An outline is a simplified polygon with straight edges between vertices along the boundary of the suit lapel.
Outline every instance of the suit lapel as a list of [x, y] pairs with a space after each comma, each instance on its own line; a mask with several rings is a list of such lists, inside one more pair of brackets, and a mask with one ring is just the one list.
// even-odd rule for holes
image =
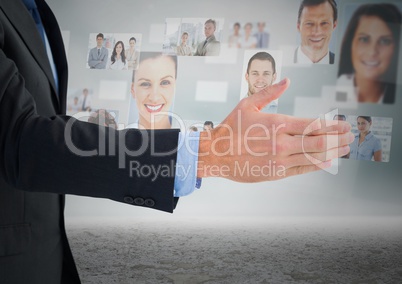
[[207, 42], [206, 43], [203, 47], [202, 50], [202, 55], [205, 56], [207, 49], [208, 44], [209, 46], [209, 41]]
[[330, 64], [334, 64], [335, 54], [331, 52], [329, 52], [330, 60]]
[[100, 59], [103, 59], [106, 53], [106, 48], [102, 47], [101, 50], [100, 55]]
[[47, 77], [53, 89], [53, 92], [57, 100], [58, 100], [55, 84], [49, 61], [44, 44], [39, 34], [35, 23], [33, 19], [25, 7], [22, 1], [2, 1], [2, 6], [5, 13], [9, 20], [16, 30], [21, 36], [21, 38], [25, 43], [27, 47]]
[[203, 55], [204, 55], [206, 54], [208, 45], [212, 42], [216, 40], [215, 36], [213, 34], [204, 46], [202, 50], [203, 51]]

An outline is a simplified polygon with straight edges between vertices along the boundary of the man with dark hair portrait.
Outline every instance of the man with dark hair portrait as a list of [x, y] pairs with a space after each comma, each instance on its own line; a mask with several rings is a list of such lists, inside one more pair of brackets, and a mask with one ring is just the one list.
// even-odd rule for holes
[[329, 51], [329, 45], [333, 31], [334, 31], [337, 25], [337, 5], [335, 0], [303, 0], [300, 5], [298, 15], [297, 28], [301, 37], [301, 45], [295, 50], [294, 57], [294, 63], [309, 64], [313, 63], [324, 64], [334, 64], [335, 54]]
[[97, 46], [91, 49], [89, 53], [88, 60], [88, 64], [91, 69], [105, 69], [108, 58], [108, 50], [104, 47], [103, 46], [104, 36], [102, 33], [98, 33], [96, 37]]
[[[265, 52], [258, 52], [251, 57], [248, 63], [247, 70], [245, 76], [245, 78], [248, 84], [248, 92], [246, 97], [254, 94], [262, 90], [271, 85], [275, 82], [277, 76], [275, 59], [269, 53]], [[261, 109], [261, 112], [272, 113], [277, 113], [277, 100], [275, 100]]]
[[205, 121], [204, 123], [203, 130], [207, 131], [210, 130], [214, 129], [214, 125], [212, 121]]

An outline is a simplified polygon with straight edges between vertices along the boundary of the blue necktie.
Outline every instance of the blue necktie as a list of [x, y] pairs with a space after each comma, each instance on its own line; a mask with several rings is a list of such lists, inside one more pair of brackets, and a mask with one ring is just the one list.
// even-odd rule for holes
[[34, 20], [39, 33], [42, 39], [46, 52], [48, 56], [49, 62], [51, 66], [52, 72], [55, 82], [57, 92], [58, 94], [58, 83], [59, 85], [57, 72], [54, 60], [49, 47], [45, 38], [45, 33], [44, 28], [42, 24], [39, 12], [36, 5], [35, 0], [22, 0], [22, 1], [30, 13]]
[[36, 5], [35, 0], [22, 0], [24, 4], [32, 16], [35, 22], [40, 35], [42, 39], [44, 44], [45, 44], [44, 30], [39, 13], [39, 12]]

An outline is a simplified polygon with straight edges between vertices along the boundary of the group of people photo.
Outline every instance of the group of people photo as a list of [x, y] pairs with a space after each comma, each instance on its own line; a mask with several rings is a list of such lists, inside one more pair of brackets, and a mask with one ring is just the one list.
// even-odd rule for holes
[[219, 56], [221, 49], [221, 32], [223, 24], [223, 19], [211, 19], [185, 18], [181, 19], [169, 18], [166, 21], [166, 27], [165, 42], [163, 47], [164, 53], [172, 53], [181, 56]]
[[[140, 57], [136, 47], [136, 39], [125, 34], [118, 34], [128, 38], [130, 48], [125, 49], [123, 41], [116, 40], [116, 36], [111, 35], [106, 38], [102, 33], [96, 34], [97, 46], [89, 50], [88, 65], [93, 69], [116, 69], [133, 70], [128, 119], [128, 127], [148, 129], [163, 129], [172, 128], [178, 64], [178, 56], [219, 56], [220, 42], [223, 20], [217, 21], [213, 19], [173, 19], [166, 19], [166, 38], [170, 44], [160, 52], [142, 52]], [[354, 4], [347, 8], [344, 16], [347, 20], [340, 48], [337, 86], [347, 86], [354, 89], [354, 95], [358, 103], [394, 103], [397, 74], [397, 68], [401, 21], [401, 12], [396, 5], [384, 3], [358, 5]], [[272, 50], [262, 49], [269, 45], [269, 34], [265, 31], [266, 23], [261, 21], [254, 25], [250, 21], [243, 25], [244, 33], [240, 22], [233, 24], [233, 33], [228, 39], [230, 48], [247, 48], [244, 52], [243, 72], [241, 76], [242, 88], [240, 99], [250, 96], [279, 81], [282, 62], [282, 56], [287, 56], [280, 50]], [[299, 64], [334, 64], [337, 55], [329, 49], [332, 34], [338, 28], [338, 8], [335, 0], [302, 0], [300, 4], [297, 21], [297, 29], [300, 34], [300, 44], [294, 51], [294, 63]], [[381, 143], [368, 129], [361, 137], [362, 141], [351, 144], [352, 150], [347, 158], [381, 161]], [[364, 156], [357, 150], [364, 139], [368, 140], [373, 136], [371, 142], [376, 148], [372, 155]], [[278, 100], [274, 100], [260, 111], [268, 113], [276, 113], [278, 108]], [[356, 119], [365, 120], [358, 125], [365, 123], [369, 130], [372, 122], [368, 116], [360, 116]], [[107, 46], [115, 46], [110, 55]], [[219, 24], [219, 39], [215, 35]], [[177, 46], [171, 44], [179, 39]]]
[[248, 22], [244, 24], [244, 27], [242, 27], [240, 22], [233, 23], [233, 30], [231, 34], [228, 38], [228, 48], [238, 48], [249, 49], [258, 48], [265, 49], [269, 47], [269, 34], [266, 30], [266, 22], [260, 22], [256, 23]]
[[337, 2], [333, 0], [302, 0], [299, 8], [297, 22], [297, 28], [300, 38], [300, 45], [294, 50], [293, 63], [310, 66], [316, 64], [334, 64], [339, 61], [336, 85], [353, 89], [353, 100], [359, 103], [393, 104], [395, 102], [398, 56], [400, 44], [401, 18], [401, 6], [388, 3], [361, 4], [355, 3], [346, 4], [343, 12], [344, 30], [341, 34], [340, 54], [335, 54], [334, 50], [330, 50], [330, 44], [334, 34], [339, 28], [338, 18], [339, 12]]
[[[398, 57], [401, 23], [401, 13], [398, 7], [393, 4], [382, 3], [372, 4], [349, 4], [344, 12], [345, 26], [339, 56], [329, 49], [332, 35], [338, 27], [338, 7], [335, 0], [304, 0], [300, 2], [296, 26], [300, 36], [300, 44], [294, 51], [294, 64], [333, 64], [339, 61], [338, 76], [335, 85], [353, 89], [352, 97], [359, 103], [378, 103], [391, 104], [395, 102]], [[141, 52], [141, 59], [137, 41], [142, 35], [118, 34], [91, 34], [88, 55], [88, 68], [93, 69], [134, 70], [133, 75], [128, 124], [141, 128], [171, 128], [178, 63], [176, 56], [216, 56], [220, 54], [223, 20], [207, 19], [168, 19], [166, 25], [167, 50], [165, 45], [161, 53]], [[243, 74], [241, 74], [242, 88], [240, 99], [251, 95], [278, 81], [280, 77], [276, 71], [281, 68], [281, 59], [278, 63], [278, 52], [262, 49], [268, 47], [270, 36], [266, 30], [266, 22], [246, 23], [242, 26], [237, 21], [233, 26], [233, 32], [228, 39], [229, 47], [246, 49], [244, 53]], [[276, 113], [279, 106], [276, 100], [261, 110], [268, 113]], [[86, 102], [82, 97], [75, 99], [70, 108], [84, 110], [82, 104]], [[137, 77], [144, 74], [148, 81], [138, 82]], [[96, 39], [96, 46], [92, 47], [92, 41]]]
[[[335, 51], [329, 48], [336, 49], [333, 38], [334, 33], [339, 29], [338, 17], [339, 11], [336, 0], [304, 0], [300, 2], [296, 27], [299, 34], [300, 44], [294, 49], [293, 54], [288, 54], [284, 56], [292, 57], [294, 64], [310, 66], [314, 64], [332, 64], [339, 63], [336, 84], [340, 86], [346, 86], [354, 88], [354, 98], [357, 102], [366, 103], [393, 104], [395, 100], [397, 69], [400, 41], [401, 19], [401, 7], [388, 3], [359, 4], [354, 3], [346, 5], [344, 13], [344, 29], [340, 42], [340, 54], [335, 54]], [[169, 40], [167, 52], [182, 56], [220, 56], [221, 37], [215, 37], [216, 21], [209, 19], [204, 22], [204, 34], [201, 40], [196, 41], [193, 29], [194, 25], [176, 24], [176, 31], [166, 35]], [[267, 48], [270, 40], [270, 35], [266, 30], [266, 22], [260, 22], [256, 24], [247, 21], [242, 28], [241, 23], [235, 22], [227, 43], [229, 47], [246, 49]], [[172, 22], [167, 19], [167, 26]]]
[[[107, 34], [100, 33], [96, 34], [90, 34], [88, 55], [87, 68], [94, 69], [121, 70], [137, 70], [140, 53], [139, 48], [140, 44], [136, 42], [141, 39], [141, 35], [119, 34]], [[97, 40], [94, 48], [93, 40]]]

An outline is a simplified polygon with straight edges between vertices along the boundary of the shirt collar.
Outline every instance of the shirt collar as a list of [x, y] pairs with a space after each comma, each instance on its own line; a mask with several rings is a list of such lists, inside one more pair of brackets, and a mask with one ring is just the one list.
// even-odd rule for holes
[[209, 42], [215, 39], [215, 36], [213, 35], [209, 36], [211, 37], [206, 38], [206, 41]]
[[374, 136], [371, 131], [366, 135], [365, 140], [369, 140]]
[[[371, 131], [366, 135], [364, 140], [367, 141], [369, 140], [374, 136]], [[360, 136], [360, 133], [359, 133], [354, 136], [357, 138], [361, 137]]]
[[329, 51], [327, 53], [321, 60], [315, 63], [312, 62], [302, 51], [301, 47], [300, 45], [297, 49], [297, 63], [304, 64], [330, 64], [330, 60]]

